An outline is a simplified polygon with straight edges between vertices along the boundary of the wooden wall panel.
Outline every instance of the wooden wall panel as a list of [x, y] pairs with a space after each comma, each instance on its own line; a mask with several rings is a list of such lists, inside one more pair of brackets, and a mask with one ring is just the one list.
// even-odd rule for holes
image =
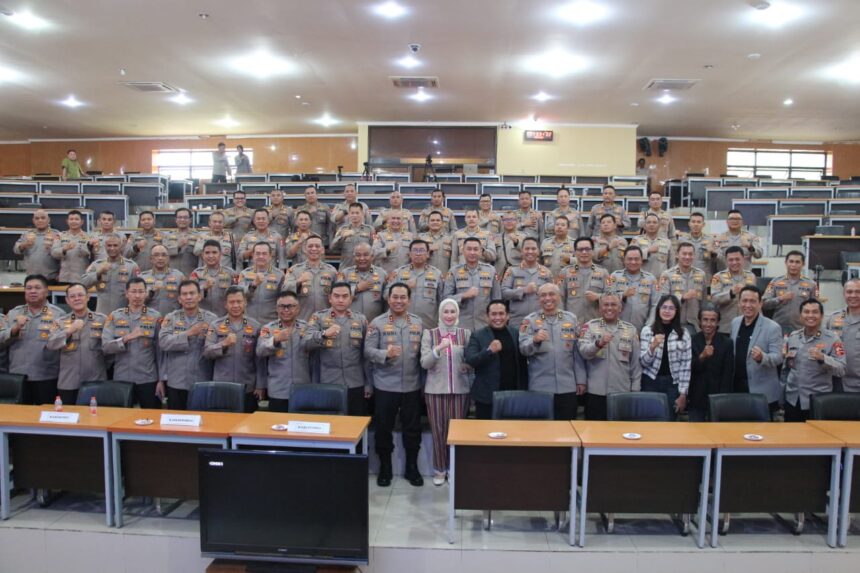
[[119, 173], [121, 169], [127, 171], [150, 172], [152, 168], [152, 151], [158, 149], [214, 149], [219, 141], [224, 141], [230, 149], [239, 144], [255, 151], [254, 170], [258, 172], [315, 172], [319, 168], [326, 172], [334, 172], [340, 164], [345, 171], [355, 171], [357, 167], [357, 151], [350, 146], [357, 139], [352, 136], [337, 137], [253, 138], [239, 140], [216, 137], [188, 140], [159, 140], [33, 142], [29, 144], [0, 145], [0, 175], [28, 175], [39, 172], [59, 174], [61, 162], [69, 148], [75, 148], [82, 163], [91, 157], [92, 161], [89, 169], [102, 171], [106, 173]]

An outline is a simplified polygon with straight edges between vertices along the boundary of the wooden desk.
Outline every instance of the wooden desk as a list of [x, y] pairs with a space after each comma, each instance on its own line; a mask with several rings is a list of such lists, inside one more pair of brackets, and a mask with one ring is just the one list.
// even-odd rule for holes
[[841, 270], [840, 251], [857, 252], [860, 247], [860, 236], [841, 236], [807, 235], [802, 238], [804, 251], [806, 252], [806, 270], [814, 270], [817, 265], [822, 265], [825, 270]]
[[838, 543], [841, 547], [847, 544], [847, 534], [850, 523], [850, 514], [860, 512], [860, 495], [852, 496], [852, 491], [860, 491], [860, 421], [829, 421], [809, 420], [808, 424], [837, 438], [845, 443], [845, 448], [843, 460], [842, 481], [840, 496], [839, 522], [838, 529]]
[[[715, 481], [713, 496], [711, 545], [717, 547], [719, 511], [731, 513], [758, 512], [828, 512], [828, 546], [836, 546], [836, 538], [839, 461], [844, 442], [808, 424], [792, 423], [704, 423], [696, 425], [716, 443]], [[743, 437], [748, 434], [758, 434], [764, 438], [760, 441], [750, 441]], [[832, 505], [828, 507], [828, 484]]]
[[[237, 449], [242, 446], [297, 447], [319, 449], [345, 449], [354, 454], [359, 440], [363, 441], [363, 453], [367, 455], [367, 429], [370, 422], [370, 417], [314, 415], [287, 413], [255, 412], [232, 429], [230, 433], [232, 448]], [[286, 424], [291, 421], [327, 422], [331, 424], [331, 434], [297, 433], [273, 430], [272, 426], [278, 424]]]
[[10, 499], [10, 451], [14, 458], [16, 487], [39, 489], [38, 488], [105, 493], [106, 522], [109, 527], [113, 524], [111, 477], [111, 454], [108, 428], [128, 415], [128, 409], [99, 407], [97, 415], [91, 415], [85, 406], [64, 406], [64, 412], [78, 412], [80, 416], [77, 424], [39, 423], [41, 412], [54, 410], [52, 406], [2, 405], [0, 411], [0, 517], [8, 520]]
[[[454, 522], [456, 509], [542, 511], [570, 511], [569, 544], [575, 544], [575, 495], [579, 439], [568, 421], [526, 421], [457, 419], [451, 421], [447, 441], [450, 451], [449, 490], [449, 542], [454, 543]], [[503, 439], [489, 438], [489, 432], [505, 432], [507, 437]]]
[[[583, 453], [583, 467], [580, 506], [580, 547], [585, 546], [585, 522], [589, 500], [594, 510], [605, 513], [659, 513], [698, 514], [697, 546], [703, 547], [705, 543], [705, 528], [711, 457], [713, 442], [693, 424], [670, 422], [629, 422], [573, 421], [572, 426], [582, 441]], [[628, 433], [640, 434], [641, 439], [627, 439], [622, 436]]]
[[[202, 447], [215, 447], [228, 448], [230, 431], [246, 418], [249, 414], [210, 412], [192, 412], [169, 410], [134, 409], [125, 411], [126, 415], [122, 420], [110, 426], [112, 450], [112, 464], [115, 505], [115, 522], [117, 527], [123, 527], [123, 500], [126, 495], [187, 499], [198, 499], [198, 471], [197, 450]], [[200, 414], [201, 426], [164, 426], [160, 424], [161, 415], [170, 413], [181, 414]], [[146, 426], [136, 425], [135, 420], [152, 419], [154, 424]]]

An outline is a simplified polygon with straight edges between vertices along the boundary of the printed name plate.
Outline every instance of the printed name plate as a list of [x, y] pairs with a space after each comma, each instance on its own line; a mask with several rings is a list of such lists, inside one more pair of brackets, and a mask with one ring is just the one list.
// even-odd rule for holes
[[169, 414], [161, 414], [160, 424], [162, 425], [185, 426], [198, 427], [202, 424], [202, 419], [201, 415], [191, 415]]
[[40, 418], [40, 423], [59, 423], [76, 424], [79, 420], [79, 413], [69, 412], [43, 411], [42, 410]]
[[300, 421], [289, 421], [287, 425], [287, 431], [290, 432], [302, 433], [321, 434], [331, 434], [331, 423]]

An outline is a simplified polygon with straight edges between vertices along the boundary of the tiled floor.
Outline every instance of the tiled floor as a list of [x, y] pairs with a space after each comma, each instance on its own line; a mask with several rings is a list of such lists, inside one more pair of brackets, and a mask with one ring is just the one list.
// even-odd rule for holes
[[[416, 488], [396, 477], [391, 488], [378, 488], [370, 478], [370, 566], [362, 568], [366, 573], [434, 573], [527, 571], [560, 572], [598, 570], [602, 573], [673, 570], [689, 566], [694, 558], [696, 573], [715, 571], [747, 571], [759, 566], [763, 570], [816, 573], [854, 571], [860, 555], [860, 528], [854, 525], [847, 549], [832, 549], [826, 546], [824, 524], [808, 518], [806, 533], [795, 537], [769, 516], [752, 516], [743, 520], [734, 518], [730, 535], [720, 537], [719, 548], [696, 549], [693, 536], [681, 537], [668, 516], [617, 516], [615, 534], [605, 534], [597, 515], [589, 515], [585, 548], [571, 547], [567, 542], [567, 530], [556, 531], [552, 513], [494, 512], [492, 531], [482, 529], [482, 512], [458, 511], [455, 543], [447, 540], [447, 514], [448, 486]], [[106, 528], [102, 504], [99, 499], [68, 494], [42, 509], [23, 494], [12, 498], [12, 519], [0, 523], [0, 572], [139, 572], [203, 572], [209, 560], [201, 559], [196, 504], [187, 501], [167, 517], [159, 517], [139, 500], [130, 499], [123, 529]]]

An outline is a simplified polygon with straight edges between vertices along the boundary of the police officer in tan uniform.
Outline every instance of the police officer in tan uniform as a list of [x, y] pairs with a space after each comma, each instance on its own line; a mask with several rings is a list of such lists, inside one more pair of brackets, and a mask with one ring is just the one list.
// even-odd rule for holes
[[411, 232], [403, 231], [403, 222], [402, 215], [398, 212], [392, 212], [387, 217], [387, 228], [378, 232], [373, 248], [374, 263], [383, 268], [389, 273], [408, 262], [408, 256], [409, 246], [415, 236]]
[[203, 309], [219, 315], [224, 312], [224, 307], [226, 290], [238, 282], [239, 274], [231, 268], [220, 265], [222, 259], [221, 246], [217, 240], [211, 239], [204, 244], [202, 251], [202, 258], [204, 265], [199, 267], [192, 272], [189, 278], [197, 282], [200, 287], [202, 299], [199, 306]]
[[721, 317], [719, 332], [729, 334], [731, 330], [731, 322], [735, 317], [740, 315], [740, 310], [738, 304], [740, 291], [744, 286], [756, 284], [756, 277], [749, 271], [744, 270], [744, 258], [742, 249], [738, 246], [731, 246], [726, 251], [725, 258], [728, 264], [728, 268], [715, 274], [711, 282], [711, 301], [720, 309]]
[[643, 269], [657, 277], [661, 276], [663, 272], [673, 265], [672, 243], [669, 239], [660, 237], [658, 233], [659, 229], [659, 220], [657, 215], [650, 214], [645, 217], [644, 226], [644, 234], [636, 237], [632, 240], [631, 244], [635, 244], [641, 248], [644, 256]]
[[353, 203], [349, 208], [349, 214], [346, 223], [337, 230], [331, 244], [331, 251], [341, 254], [340, 267], [347, 267], [354, 264], [354, 250], [356, 246], [363, 243], [371, 247], [375, 239], [376, 234], [371, 225], [364, 223], [365, 218], [363, 205], [359, 203]]
[[610, 185], [605, 185], [602, 192], [603, 203], [593, 206], [590, 212], [587, 230], [589, 236], [596, 236], [599, 228], [602, 217], [607, 214], [613, 215], [616, 224], [620, 233], [623, 229], [631, 227], [631, 222], [629, 217], [622, 204], [616, 204], [616, 191], [614, 186]]
[[198, 265], [198, 256], [193, 253], [197, 240], [197, 232], [191, 228], [192, 212], [183, 206], [175, 211], [176, 230], [168, 233], [164, 243], [168, 250], [171, 267], [180, 271], [184, 276], [188, 276]]
[[181, 272], [168, 266], [169, 258], [167, 248], [162, 245], [154, 245], [150, 255], [153, 268], [140, 274], [147, 286], [147, 297], [146, 304], [163, 316], [179, 308], [179, 285], [185, 278]]
[[479, 261], [483, 245], [479, 239], [472, 237], [464, 240], [465, 263], [454, 266], [446, 277], [442, 294], [442, 298], [452, 297], [460, 306], [460, 327], [475, 332], [481, 328], [488, 325], [486, 310], [488, 303], [492, 300], [501, 298], [500, 285], [493, 266]]
[[389, 285], [400, 282], [408, 285], [411, 291], [410, 302], [410, 312], [420, 318], [425, 328], [436, 325], [435, 319], [438, 314], [438, 306], [442, 298], [442, 293], [444, 286], [444, 275], [439, 269], [427, 264], [429, 250], [428, 245], [424, 240], [416, 239], [410, 245], [409, 251], [410, 263], [395, 270], [386, 280]]
[[562, 269], [558, 278], [561, 290], [563, 305], [566, 310], [574, 313], [582, 324], [599, 316], [598, 302], [601, 294], [606, 291], [610, 274], [603, 268], [591, 262], [595, 246], [591, 238], [581, 237], [575, 241], [575, 263]]
[[243, 190], [238, 190], [233, 193], [233, 198], [232, 205], [220, 211], [224, 218], [224, 228], [233, 238], [234, 244], [238, 245], [241, 241], [245, 233], [250, 229], [253, 216], [253, 210], [246, 206], [246, 194]]
[[698, 314], [702, 302], [707, 300], [707, 290], [708, 284], [704, 271], [693, 266], [695, 249], [693, 245], [687, 242], [683, 242], [678, 245], [678, 264], [662, 273], [660, 277], [660, 293], [664, 295], [669, 294], [674, 295], [680, 301], [680, 319], [681, 325], [688, 329], [692, 335], [699, 330], [699, 323]]
[[352, 297], [351, 308], [354, 312], [364, 315], [368, 320], [372, 320], [384, 312], [385, 308], [385, 302], [384, 293], [386, 277], [386, 271], [380, 267], [371, 264], [372, 260], [371, 247], [365, 243], [361, 243], [356, 246], [354, 251], [355, 265], [347, 267], [340, 267], [337, 274], [336, 281], [345, 282], [350, 285]]
[[60, 268], [57, 280], [62, 283], [80, 282], [82, 276], [93, 258], [93, 254], [100, 248], [99, 241], [91, 237], [82, 230], [83, 216], [79, 210], [71, 210], [67, 218], [69, 230], [62, 232], [52, 246], [51, 255], [60, 262]]
[[[256, 355], [265, 361], [266, 383], [269, 404], [268, 409], [274, 412], [289, 412], [289, 400], [293, 386], [297, 384], [307, 384], [311, 382], [310, 359], [305, 338], [308, 324], [298, 318], [299, 302], [294, 292], [284, 291], [278, 296], [277, 303], [278, 318], [262, 326], [256, 348]], [[324, 379], [329, 384], [329, 379]]]
[[538, 290], [545, 284], [553, 283], [553, 274], [549, 268], [538, 263], [538, 248], [537, 241], [531, 237], [525, 237], [523, 241], [522, 251], [523, 259], [520, 265], [508, 268], [503, 277], [500, 286], [502, 299], [509, 301], [510, 315], [509, 324], [517, 330], [524, 317], [539, 310]]
[[336, 280], [337, 271], [334, 267], [322, 261], [324, 253], [324, 248], [320, 237], [313, 235], [305, 241], [305, 251], [306, 261], [292, 266], [287, 272], [284, 278], [284, 289], [297, 293], [300, 301], [300, 312], [299, 317], [303, 320], [309, 320], [312, 314], [327, 307], [331, 286]]
[[[252, 318], [261, 324], [268, 322], [277, 317], [275, 303], [284, 281], [284, 274], [273, 265], [271, 246], [267, 243], [262, 242], [254, 245], [252, 253], [253, 264], [239, 274], [238, 284], [246, 294], [247, 308], [243, 310]], [[286, 290], [295, 290], [288, 286]]]
[[845, 348], [846, 360], [846, 371], [841, 380], [841, 392], [860, 392], [860, 279], [855, 278], [848, 281], [844, 284], [843, 295], [846, 306], [840, 310], [830, 315], [827, 321], [826, 329], [835, 332], [841, 339]]
[[107, 257], [96, 261], [89, 266], [80, 281], [88, 288], [96, 286], [97, 296], [96, 312], [106, 315], [128, 304], [125, 294], [127, 281], [133, 277], [139, 276], [140, 270], [135, 262], [122, 256], [122, 238], [115, 234], [104, 237], [104, 243]]
[[467, 238], [474, 237], [481, 241], [482, 247], [482, 261], [491, 264], [495, 262], [497, 256], [495, 247], [495, 243], [492, 236], [489, 232], [481, 230], [478, 224], [478, 218], [477, 211], [470, 209], [465, 212], [465, 227], [453, 233], [453, 238], [452, 264], [459, 264], [464, 262], [463, 251], [463, 243]]
[[625, 250], [624, 258], [625, 268], [611, 273], [609, 281], [609, 290], [618, 294], [621, 298], [624, 306], [620, 315], [621, 319], [634, 325], [638, 333], [643, 328], [646, 322], [652, 315], [657, 302], [657, 279], [651, 273], [641, 270], [642, 262], [642, 252], [638, 246], [632, 245]]
[[50, 228], [50, 221], [48, 213], [43, 209], [37, 209], [33, 215], [34, 229], [25, 231], [17, 240], [12, 248], [14, 254], [23, 256], [23, 264], [25, 272], [29, 275], [40, 274], [44, 276], [50, 281], [56, 281], [59, 270], [59, 263], [51, 254], [54, 242], [59, 238], [60, 232]]
[[803, 301], [818, 297], [818, 287], [814, 280], [802, 274], [802, 270], [805, 262], [805, 255], [800, 251], [790, 251], [785, 258], [787, 273], [771, 280], [767, 287], [763, 296], [763, 309], [773, 311], [772, 319], [782, 327], [784, 334], [788, 334], [802, 327], [800, 316], [800, 305]]
[[419, 234], [418, 238], [427, 242], [429, 246], [430, 252], [429, 264], [440, 270], [443, 274], [448, 272], [452, 263], [453, 246], [454, 242], [453, 236], [443, 229], [443, 219], [442, 214], [436, 211], [431, 211], [428, 216], [428, 221], [429, 231]]
[[429, 216], [431, 212], [437, 211], [442, 215], [443, 223], [443, 230], [448, 233], [454, 233], [457, 229], [457, 223], [453, 211], [444, 205], [445, 201], [445, 194], [443, 190], [436, 189], [431, 192], [431, 203], [421, 211], [419, 218], [418, 227], [418, 232], [425, 232], [429, 230]]

